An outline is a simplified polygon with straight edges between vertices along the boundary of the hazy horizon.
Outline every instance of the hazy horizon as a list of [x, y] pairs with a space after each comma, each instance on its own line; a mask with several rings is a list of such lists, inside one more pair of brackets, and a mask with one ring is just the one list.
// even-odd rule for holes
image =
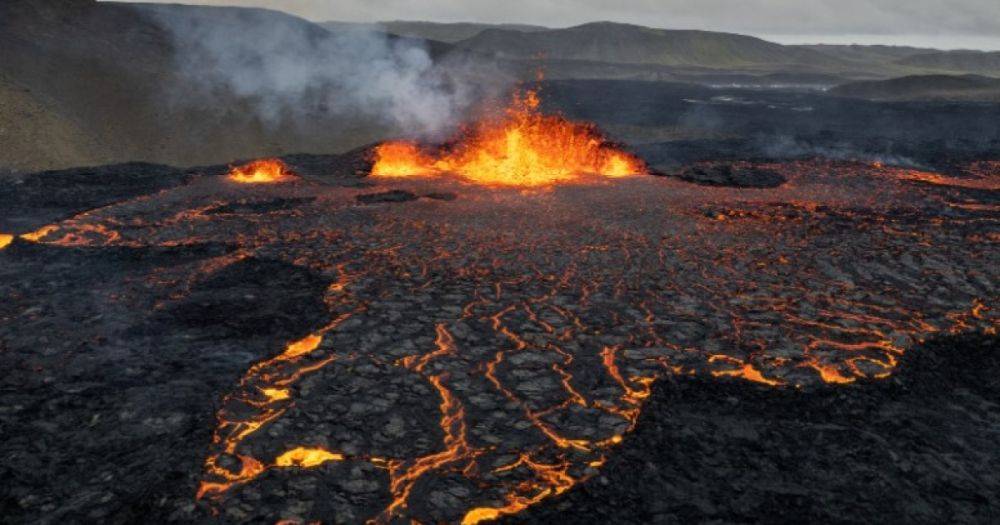
[[[962, 0], [945, 4], [932, 0], [883, 0], [877, 5], [871, 0], [803, 0], [792, 2], [777, 0], [705, 0], [696, 4], [682, 0], [621, 0], [611, 7], [608, 2], [595, 0], [510, 0], [501, 6], [486, 0], [428, 0], [420, 2], [397, 0], [201, 0], [181, 3], [199, 5], [259, 7], [281, 11], [317, 22], [332, 21], [373, 23], [391, 21], [459, 22], [527, 24], [558, 28], [598, 21], [620, 22], [667, 29], [696, 29], [746, 34], [785, 44], [821, 43], [836, 44], [888, 45], [957, 49], [1000, 50], [1000, 3], [993, 0]], [[142, 2], [165, 3], [171, 0], [136, 0]]]

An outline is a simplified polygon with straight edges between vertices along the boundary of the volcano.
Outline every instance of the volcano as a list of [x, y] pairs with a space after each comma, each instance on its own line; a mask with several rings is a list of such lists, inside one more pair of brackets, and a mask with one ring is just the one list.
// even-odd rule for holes
[[560, 29], [521, 25], [315, 22], [269, 9], [84, 0], [0, 0], [0, 381], [0, 515], [3, 523], [323, 524], [1000, 523], [1000, 92], [998, 54], [887, 46], [783, 45], [743, 35], [598, 22]]
[[[887, 388], [914, 353], [931, 341], [997, 337], [998, 161], [982, 159], [948, 172], [827, 159], [743, 161], [728, 168], [697, 166], [676, 177], [651, 176], [641, 159], [604, 141], [594, 127], [540, 114], [529, 96], [496, 119], [473, 127], [445, 148], [391, 142], [339, 157], [294, 157], [184, 172], [170, 186], [77, 212], [7, 239], [2, 255], [5, 328], [3, 360], [23, 393], [47, 392], [61, 403], [14, 411], [9, 423], [21, 429], [56, 411], [62, 431], [40, 438], [63, 466], [73, 457], [96, 458], [119, 427], [133, 453], [61, 468], [65, 484], [20, 508], [38, 511], [96, 483], [168, 520], [441, 522], [474, 523], [541, 512], [549, 501], [578, 501], [583, 488], [619, 472], [634, 435], [649, 440], [647, 412], [662, 413], [656, 385], [691, 384], [729, 398], [792, 399], [821, 412], [816, 395], [852, 396]], [[27, 442], [6, 439], [3, 448], [22, 476], [52, 475], [47, 466], [27, 474]], [[34, 351], [38, 336], [67, 343], [42, 356]], [[152, 472], [166, 480], [144, 496], [137, 481]], [[768, 184], [734, 187], [745, 176], [769, 173]], [[135, 392], [124, 407], [107, 380]], [[159, 448], [167, 435], [185, 435], [185, 447]], [[987, 432], [971, 421], [947, 432]], [[977, 477], [988, 463], [966, 465]], [[413, 198], [362, 198], [377, 193]], [[94, 502], [91, 518], [109, 507]], [[143, 508], [124, 505], [120, 517]]]

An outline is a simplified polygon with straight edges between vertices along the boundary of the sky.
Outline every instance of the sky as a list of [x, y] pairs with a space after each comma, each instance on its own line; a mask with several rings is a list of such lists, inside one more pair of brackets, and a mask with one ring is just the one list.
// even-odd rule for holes
[[315, 21], [337, 20], [367, 22], [391, 20], [420, 20], [446, 22], [528, 23], [553, 27], [564, 27], [594, 21], [612, 21], [675, 29], [702, 29], [750, 34], [785, 43], [878, 43], [925, 46], [946, 49], [966, 48], [1000, 50], [1000, 0], [502, 0], [179, 0], [188, 3], [254, 6], [281, 10]]

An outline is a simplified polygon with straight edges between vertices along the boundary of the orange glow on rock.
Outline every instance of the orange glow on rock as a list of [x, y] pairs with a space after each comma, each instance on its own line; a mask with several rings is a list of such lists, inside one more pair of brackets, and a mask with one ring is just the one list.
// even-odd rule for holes
[[275, 460], [275, 465], [279, 467], [295, 467], [312, 468], [331, 461], [343, 461], [344, 455], [337, 453], [333, 453], [321, 448], [310, 448], [298, 447], [284, 453]]
[[282, 356], [286, 358], [292, 358], [301, 356], [313, 351], [322, 343], [323, 337], [320, 335], [313, 334], [301, 340], [289, 344]]
[[4, 234], [0, 234], [0, 250], [4, 249], [12, 243], [14, 239], [14, 235]]
[[546, 115], [540, 112], [538, 95], [536, 90], [517, 95], [502, 116], [485, 120], [474, 125], [461, 136], [454, 147], [436, 152], [426, 152], [413, 142], [388, 142], [376, 147], [372, 176], [380, 178], [395, 178], [452, 175], [466, 181], [487, 186], [536, 188], [578, 181], [587, 175], [616, 178], [645, 173], [647, 168], [641, 160], [609, 144], [593, 124], [573, 122], [559, 115]]
[[817, 363], [809, 365], [819, 373], [823, 382], [834, 384], [849, 384], [854, 382], [858, 379], [856, 377], [844, 375], [834, 366]]
[[742, 363], [738, 360], [729, 356], [721, 355], [712, 355], [708, 361], [709, 363], [722, 362], [731, 362], [738, 365], [738, 368], [712, 371], [711, 374], [715, 377], [738, 377], [745, 380], [772, 386], [781, 386], [785, 384], [784, 382], [766, 377], [751, 363]]
[[285, 163], [278, 159], [261, 159], [241, 166], [233, 167], [228, 176], [229, 179], [235, 182], [243, 184], [265, 184], [287, 182], [293, 179], [294, 177]]
[[270, 403], [271, 402], [280, 401], [285, 400], [290, 398], [290, 393], [288, 389], [274, 388], [265, 388], [261, 390]]
[[33, 232], [28, 233], [21, 235], [22, 239], [32, 242], [38, 242], [53, 232], [58, 230], [58, 226], [54, 225], [47, 225]]
[[[307, 356], [321, 345], [324, 335], [349, 316], [344, 314], [316, 333], [288, 344], [284, 352], [270, 359], [256, 363], [245, 375], [241, 383], [247, 385], [258, 382], [264, 384], [255, 389], [262, 400], [249, 399], [245, 394], [235, 393], [226, 397], [223, 403], [230, 403], [249, 411], [235, 418], [224, 408], [217, 413], [218, 425], [212, 440], [219, 450], [206, 458], [205, 469], [210, 479], [202, 480], [196, 498], [219, 497], [234, 486], [246, 483], [256, 478], [269, 468], [294, 466], [313, 467], [328, 461], [343, 461], [343, 455], [321, 449], [297, 448], [284, 453], [276, 459], [274, 464], [268, 465], [249, 455], [241, 454], [238, 448], [245, 439], [284, 414], [291, 402], [291, 391], [289, 387], [304, 375], [324, 367], [333, 361], [333, 356], [314, 362], [308, 362]], [[240, 472], [234, 472], [222, 467], [219, 461], [223, 454], [237, 457], [241, 464]]]

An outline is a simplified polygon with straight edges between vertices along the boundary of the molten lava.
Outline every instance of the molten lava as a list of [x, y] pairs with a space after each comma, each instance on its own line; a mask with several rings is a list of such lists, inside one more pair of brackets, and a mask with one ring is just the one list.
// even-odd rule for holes
[[[302, 213], [273, 213], [268, 205], [221, 213], [217, 187], [201, 184], [92, 211], [21, 236], [20, 240], [55, 247], [176, 247], [198, 243], [235, 244], [239, 250], [187, 265], [159, 267], [148, 277], [150, 286], [184, 305], [198, 282], [251, 257], [275, 258], [328, 279], [320, 318], [332, 320], [250, 366], [221, 401], [196, 497], [210, 510], [254, 522], [298, 520], [288, 509], [329, 493], [332, 503], [306, 518], [319, 519], [340, 512], [378, 524], [410, 522], [474, 524], [516, 514], [592, 478], [637, 424], [656, 380], [678, 374], [734, 378], [785, 389], [885, 378], [895, 370], [904, 352], [936, 333], [996, 332], [1000, 330], [992, 249], [1000, 239], [991, 189], [1000, 187], [1000, 164], [977, 164], [961, 176], [811, 159], [779, 164], [735, 164], [780, 173], [789, 183], [753, 191], [697, 186], [672, 179], [644, 177], [625, 187], [582, 188], [563, 199], [459, 199], [442, 206], [393, 206], [358, 218], [354, 188], [273, 185], [253, 190], [276, 202], [293, 203]], [[537, 100], [519, 100], [506, 116], [472, 130], [465, 141], [433, 155], [408, 142], [382, 145], [377, 170], [382, 176], [445, 175], [501, 187], [540, 186], [573, 180], [619, 158], [641, 167], [640, 161], [607, 147], [592, 128], [537, 114]], [[259, 495], [299, 476], [325, 480], [312, 492]], [[333, 492], [350, 482], [364, 482], [381, 500], [343, 498]], [[433, 501], [455, 489], [466, 491], [438, 509]], [[559, 135], [582, 130], [586, 140]], [[557, 132], [538, 135], [548, 122]], [[511, 143], [532, 148], [503, 150]], [[323, 191], [316, 203], [304, 198]]]
[[244, 184], [266, 184], [287, 182], [293, 179], [294, 177], [285, 163], [277, 159], [261, 159], [241, 166], [233, 167], [227, 177], [232, 181]]
[[341, 461], [345, 458], [342, 454], [330, 452], [320, 448], [307, 448], [299, 447], [289, 451], [276, 458], [275, 463], [277, 467], [291, 467], [296, 466], [306, 468], [314, 467], [330, 461]]
[[500, 117], [488, 119], [473, 126], [447, 151], [428, 153], [412, 142], [390, 142], [380, 145], [375, 152], [375, 162], [371, 172], [374, 177], [391, 178], [451, 174], [470, 182], [497, 187], [538, 187], [577, 181], [587, 174], [615, 178], [644, 173], [647, 169], [641, 160], [610, 145], [593, 125], [573, 122], [559, 116], [542, 114], [539, 109], [539, 99], [536, 91], [514, 95], [513, 102]]
[[21, 238], [27, 241], [32, 242], [39, 242], [50, 234], [58, 230], [58, 226], [54, 225], [47, 225], [33, 232], [28, 233], [21, 235]]
[[12, 243], [14, 239], [13, 235], [5, 234], [0, 233], [0, 250], [5, 248]]

